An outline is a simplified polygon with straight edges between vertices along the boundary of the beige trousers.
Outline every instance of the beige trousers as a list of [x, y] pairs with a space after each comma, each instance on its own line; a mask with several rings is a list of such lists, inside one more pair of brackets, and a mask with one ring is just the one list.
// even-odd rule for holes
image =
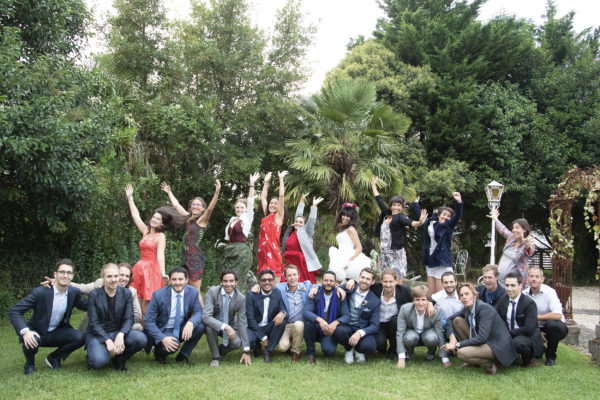
[[278, 344], [278, 350], [285, 352], [291, 347], [291, 351], [300, 354], [303, 338], [304, 322], [300, 320], [293, 323], [287, 323], [284, 332]]
[[[488, 344], [484, 344], [479, 346], [468, 346], [463, 348], [459, 348], [457, 352], [457, 357], [462, 361], [469, 364], [489, 367], [497, 360]], [[469, 332], [470, 328], [468, 323], [463, 317], [456, 317], [454, 320], [453, 327], [459, 341], [463, 341], [469, 339]]]

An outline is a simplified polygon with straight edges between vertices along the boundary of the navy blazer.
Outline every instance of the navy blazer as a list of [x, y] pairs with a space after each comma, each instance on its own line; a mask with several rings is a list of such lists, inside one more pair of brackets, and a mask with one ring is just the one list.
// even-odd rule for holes
[[[475, 330], [477, 334], [475, 337], [460, 342], [460, 347], [475, 346], [486, 344], [490, 347], [494, 355], [502, 365], [509, 366], [518, 358], [517, 354], [509, 332], [506, 325], [494, 307], [480, 300], [476, 300], [475, 307]], [[465, 307], [463, 309], [449, 318], [447, 325], [451, 334], [455, 334], [453, 328], [453, 322], [455, 317], [462, 317], [467, 321], [470, 310]]]
[[[318, 310], [318, 306], [320, 301], [321, 296], [323, 293], [323, 288], [319, 287], [318, 291], [313, 299], [308, 298], [304, 305], [303, 314], [304, 320], [315, 322], [317, 317]], [[335, 320], [339, 321], [341, 325], [342, 324], [349, 324], [350, 320], [349, 308], [348, 307], [347, 299], [342, 300], [337, 296], [336, 289], [334, 288], [331, 301], [337, 301], [337, 314]], [[331, 302], [330, 307], [331, 309]]]
[[[434, 213], [431, 217], [427, 218], [423, 226], [424, 232], [424, 239], [422, 249], [422, 264], [431, 267], [447, 266], [448, 267], [453, 266], [451, 251], [451, 241], [454, 229], [458, 223], [462, 215], [463, 209], [463, 202], [455, 204], [453, 216], [443, 223], [439, 223], [437, 213]], [[428, 228], [432, 222], [436, 222], [434, 226], [434, 235], [437, 245], [432, 254], [430, 256], [430, 251], [431, 239], [429, 235]], [[418, 216], [421, 212], [421, 208], [417, 202], [413, 202], [412, 207]]]
[[[8, 313], [9, 318], [15, 329], [18, 336], [21, 336], [20, 331], [27, 327], [36, 332], [42, 336], [47, 335], [52, 311], [54, 296], [54, 288], [37, 287], [29, 294], [10, 309]], [[62, 320], [59, 324], [57, 328], [71, 328], [70, 319], [72, 312], [74, 306], [86, 312], [88, 308], [88, 302], [83, 298], [79, 289], [69, 286], [67, 296], [67, 304], [66, 311]], [[26, 323], [23, 318], [24, 314], [33, 308], [33, 315]]]
[[[86, 333], [87, 334], [101, 337], [105, 341], [109, 339], [108, 332], [104, 328], [104, 324], [108, 316], [108, 304], [104, 287], [100, 287], [92, 291], [89, 295], [89, 301], [88, 312], [89, 322]], [[133, 305], [131, 291], [117, 285], [115, 307], [115, 315], [118, 321], [121, 325], [119, 332], [126, 334], [131, 330], [133, 323]]]
[[[494, 295], [489, 304], [493, 306], [496, 306], [497, 302], [506, 294], [506, 290], [501, 285], [497, 285], [497, 287], [495, 291], [494, 290]], [[486, 298], [487, 289], [485, 285], [481, 285], [476, 288], [476, 289], [479, 295], [478, 294], [478, 299], [482, 301], [487, 303]]]
[[[170, 317], [172, 288], [171, 286], [166, 286], [154, 292], [148, 306], [144, 321], [144, 328], [146, 332], [154, 341], [154, 343], [158, 343], [167, 336], [164, 332]], [[193, 323], [194, 328], [200, 324], [202, 320], [202, 308], [200, 303], [197, 289], [187, 284], [184, 289], [183, 304], [183, 312], [180, 329], [180, 333], [183, 329], [183, 325], [190, 321]]]
[[[511, 337], [522, 336], [530, 337], [532, 341], [533, 351], [533, 355], [537, 358], [541, 358], [544, 351], [544, 347], [538, 322], [538, 316], [537, 305], [534, 300], [522, 293], [516, 306], [515, 320], [519, 327], [513, 330], [509, 330]], [[510, 300], [509, 296], [506, 294], [499, 299], [495, 308], [504, 322], [509, 326], [511, 320], [507, 320], [507, 313]]]
[[[258, 294], [248, 291], [246, 298], [246, 313], [248, 329], [254, 331], [257, 337], [261, 338], [265, 336], [264, 327], [260, 327], [259, 324], [262, 321], [264, 309], [264, 304], [262, 296], [262, 292]], [[285, 305], [280, 291], [273, 288], [270, 295], [269, 308], [267, 314], [267, 321], [271, 322], [280, 311], [287, 315]], [[286, 317], [282, 323], [286, 324]]]
[[[375, 295], [370, 289], [359, 307], [359, 329], [364, 330], [365, 336], [371, 334], [377, 334], [379, 330], [380, 312], [380, 298]], [[353, 290], [347, 293], [348, 308], [351, 307], [350, 303], [355, 292], [358, 288], [357, 284], [353, 289]]]

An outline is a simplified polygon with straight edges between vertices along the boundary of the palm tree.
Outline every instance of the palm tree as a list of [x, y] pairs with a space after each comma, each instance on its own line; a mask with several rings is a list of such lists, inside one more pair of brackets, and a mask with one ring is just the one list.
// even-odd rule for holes
[[402, 163], [400, 157], [403, 149], [404, 135], [410, 124], [409, 118], [394, 112], [390, 106], [377, 102], [375, 85], [371, 82], [342, 80], [329, 83], [321, 89], [321, 93], [302, 100], [301, 104], [303, 129], [299, 133], [299, 139], [286, 141], [284, 149], [276, 153], [283, 156], [288, 168], [294, 172], [286, 183], [290, 187], [286, 192], [292, 204], [298, 201], [304, 190], [326, 198], [331, 213], [335, 215], [343, 202], [356, 202], [360, 207], [361, 220], [372, 222], [378, 212], [370, 190], [370, 183], [373, 176], [378, 176], [385, 193], [409, 195], [415, 194], [405, 187], [404, 182], [410, 172]]

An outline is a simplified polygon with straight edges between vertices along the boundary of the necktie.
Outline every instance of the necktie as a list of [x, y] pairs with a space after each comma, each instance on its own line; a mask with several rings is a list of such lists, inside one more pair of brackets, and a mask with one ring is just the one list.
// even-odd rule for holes
[[473, 315], [470, 311], [468, 314], [469, 330], [469, 337], [470, 339], [476, 336], [476, 332], [474, 328], [474, 322]]
[[175, 317], [173, 333], [174, 337], [179, 340], [181, 321], [181, 295], [179, 294], [177, 295], [176, 296], [176, 306]]
[[514, 331], [515, 319], [516, 304], [514, 301], [510, 301], [512, 309], [511, 314], [510, 324], [510, 328], [511, 332], [513, 329]]
[[[223, 302], [222, 317], [222, 321], [223, 323], [228, 325], [229, 323], [228, 316], [229, 310], [230, 296], [229, 296], [225, 294], [224, 297]], [[228, 345], [229, 340], [229, 336], [226, 331], [224, 332], [223, 333], [223, 346], [227, 347]]]

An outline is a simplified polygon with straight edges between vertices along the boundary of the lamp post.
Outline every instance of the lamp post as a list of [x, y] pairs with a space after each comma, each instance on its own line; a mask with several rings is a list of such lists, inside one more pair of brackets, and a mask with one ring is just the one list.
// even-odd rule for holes
[[[486, 193], [488, 201], [488, 205], [491, 213], [499, 208], [504, 186], [494, 180], [486, 186]], [[490, 264], [495, 264], [495, 220], [492, 219], [491, 236], [491, 247]]]

